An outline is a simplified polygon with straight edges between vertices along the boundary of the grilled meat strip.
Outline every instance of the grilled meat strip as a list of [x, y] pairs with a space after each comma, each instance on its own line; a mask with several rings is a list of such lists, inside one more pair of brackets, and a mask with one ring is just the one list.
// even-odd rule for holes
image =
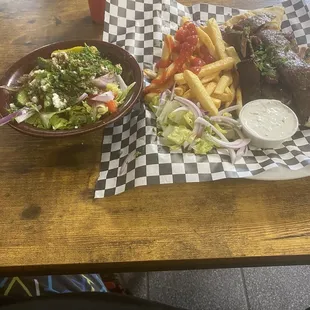
[[245, 103], [257, 98], [277, 99], [287, 104], [291, 103], [299, 118], [301, 124], [307, 123], [310, 116], [310, 65], [297, 54], [296, 43], [293, 37], [283, 32], [265, 28], [265, 24], [270, 21], [271, 16], [262, 14], [258, 16], [253, 16], [241, 21], [231, 29], [226, 27], [224, 38], [228, 43], [234, 46], [242, 62], [238, 64], [238, 68], [240, 75], [240, 82], [243, 93]]

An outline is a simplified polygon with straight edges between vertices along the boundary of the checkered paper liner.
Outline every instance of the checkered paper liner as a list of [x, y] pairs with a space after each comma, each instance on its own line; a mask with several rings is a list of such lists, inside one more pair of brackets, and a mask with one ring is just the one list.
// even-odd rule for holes
[[[292, 170], [300, 169], [310, 164], [310, 130], [298, 131], [293, 138], [284, 142], [282, 147], [275, 150], [263, 150], [252, 147], [248, 153], [234, 165], [230, 163], [230, 158], [226, 150], [215, 150], [211, 153], [206, 155], [196, 155], [192, 153], [183, 153], [182, 150], [174, 151], [160, 144], [160, 140], [157, 136], [156, 121], [154, 114], [141, 102], [132, 112], [121, 120], [105, 128], [99, 177], [96, 185], [95, 198], [101, 198], [121, 193], [134, 187], [155, 184], [161, 184], [212, 181], [227, 178], [238, 178], [254, 176], [267, 170], [282, 165]], [[189, 16], [192, 20], [203, 23], [210, 18], [214, 18], [220, 23], [234, 15], [241, 14], [241, 10], [207, 4], [199, 4], [187, 7], [173, 0], [107, 0], [103, 40], [119, 45], [134, 55], [141, 68], [152, 68], [154, 63], [160, 59], [164, 34], [174, 34], [178, 27], [182, 16]], [[310, 44], [310, 20], [309, 7], [301, 0], [289, 0], [282, 3], [286, 13], [282, 26], [285, 31], [293, 31], [299, 45]]]

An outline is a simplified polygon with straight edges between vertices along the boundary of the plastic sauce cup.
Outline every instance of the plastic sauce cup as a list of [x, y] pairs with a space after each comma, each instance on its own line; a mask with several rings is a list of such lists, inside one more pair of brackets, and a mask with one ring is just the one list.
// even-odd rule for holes
[[[293, 136], [297, 131], [299, 124], [296, 114], [287, 106], [277, 100], [267, 99], [257, 99], [246, 104], [241, 110], [239, 114], [239, 119], [242, 126], [242, 131], [247, 137], [251, 139], [251, 144], [259, 148], [279, 148], [285, 140]], [[270, 135], [266, 135], [267, 131]]]
[[94, 22], [99, 24], [103, 24], [104, 22], [105, 8], [106, 0], [88, 0], [90, 12], [91, 17]]

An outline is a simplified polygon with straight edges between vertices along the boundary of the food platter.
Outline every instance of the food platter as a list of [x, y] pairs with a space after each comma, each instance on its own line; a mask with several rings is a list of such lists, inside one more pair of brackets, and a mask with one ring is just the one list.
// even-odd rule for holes
[[262, 181], [277, 181], [292, 180], [301, 178], [310, 177], [310, 166], [307, 166], [303, 168], [298, 170], [291, 170], [286, 167], [278, 167], [270, 169], [255, 176], [247, 178], [250, 179]]
[[[120, 193], [134, 187], [155, 184], [167, 184], [171, 183], [212, 181], [230, 178], [248, 178], [270, 180], [283, 180], [309, 176], [310, 152], [310, 130], [304, 127], [300, 127], [294, 136], [277, 145], [271, 149], [261, 149], [250, 146], [248, 152], [233, 164], [231, 158], [226, 151], [215, 149], [204, 155], [197, 154], [192, 150], [185, 150], [184, 145], [179, 150], [171, 148], [161, 140], [156, 113], [149, 107], [143, 107], [139, 114], [132, 114], [121, 122], [116, 123], [114, 127], [106, 129], [103, 147], [100, 176], [97, 183], [95, 197], [99, 198]], [[115, 19], [116, 8], [123, 5], [117, 0], [111, 0], [110, 10], [106, 13], [107, 23], [105, 27], [104, 40], [120, 45], [134, 54], [141, 67], [154, 71], [154, 65], [164, 56], [164, 42], [168, 36], [174, 36], [182, 23], [184, 16], [207, 33], [214, 44], [214, 39], [205, 27], [209, 20], [214, 18], [218, 24], [223, 36], [223, 25], [231, 27], [236, 23], [254, 15], [269, 14], [277, 17], [270, 22], [277, 31], [291, 32], [299, 45], [310, 43], [307, 33], [310, 23], [307, 13], [308, 9], [305, 3], [301, 0], [285, 1], [282, 6], [245, 12], [241, 10], [207, 4], [199, 4], [188, 7], [182, 5], [172, 0], [164, 0], [159, 4], [151, 0], [147, 0], [147, 6], [142, 11], [137, 5], [133, 15], [129, 9], [120, 21]], [[113, 151], [119, 143], [126, 148], [119, 159], [115, 157]], [[136, 27], [146, 21], [151, 24], [140, 32]], [[141, 50], [141, 39], [147, 47]], [[238, 45], [230, 44], [238, 52]], [[124, 34], [123, 26], [126, 21], [126, 34]], [[134, 18], [138, 13], [140, 17], [139, 21]], [[220, 109], [227, 104], [223, 100]], [[183, 111], [184, 107], [177, 107], [178, 111]], [[157, 16], [154, 20], [150, 19], [150, 15]], [[299, 112], [290, 105], [296, 113], [300, 117]], [[148, 31], [153, 28], [152, 36]], [[247, 99], [243, 98], [245, 106]], [[132, 139], [127, 140], [128, 134]], [[226, 72], [223, 70], [220, 77]], [[118, 136], [121, 131], [123, 136]], [[224, 46], [229, 48], [225, 42]], [[231, 113], [236, 117], [235, 112]]]

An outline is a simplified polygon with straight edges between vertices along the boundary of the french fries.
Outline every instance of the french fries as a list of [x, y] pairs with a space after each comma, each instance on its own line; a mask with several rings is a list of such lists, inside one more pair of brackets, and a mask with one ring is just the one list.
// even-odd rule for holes
[[217, 81], [218, 83], [219, 77], [218, 79], [219, 74], [217, 73], [213, 73], [215, 74], [212, 74], [201, 79], [201, 82], [204, 84], [211, 82], [213, 80]]
[[236, 91], [236, 104], [239, 108], [240, 111], [243, 105], [242, 94], [241, 89], [239, 86]]
[[184, 93], [184, 89], [181, 87], [175, 87], [174, 91], [175, 95], [180, 96], [182, 96]]
[[186, 84], [186, 81], [185, 81], [183, 73], [178, 73], [174, 75], [174, 80], [177, 85], [181, 85]]
[[215, 46], [216, 51], [220, 59], [225, 59], [227, 56], [225, 44], [223, 40], [221, 32], [215, 19], [213, 18], [211, 18], [208, 22], [208, 31], [211, 38]]
[[[233, 68], [235, 63], [234, 59], [232, 57], [228, 57], [226, 58], [206, 65], [202, 67], [198, 75], [198, 77], [202, 79], [206, 77], [207, 78], [210, 76], [215, 75], [224, 70], [229, 70]], [[177, 84], [179, 85], [186, 84], [186, 82], [184, 78], [183, 73], [178, 73], [174, 75], [174, 79]]]
[[214, 91], [215, 94], [220, 94], [224, 93], [226, 88], [232, 84], [233, 80], [232, 81], [232, 76], [230, 72], [227, 72], [222, 75]]
[[197, 33], [200, 40], [204, 45], [208, 48], [210, 55], [216, 59], [217, 57], [215, 47], [212, 41], [207, 33], [202, 30], [202, 28], [197, 27]]
[[205, 88], [209, 95], [211, 96], [213, 92], [214, 92], [217, 86], [218, 85], [214, 82], [210, 82]]
[[226, 47], [226, 52], [228, 56], [233, 58], [235, 60], [235, 64], [237, 64], [241, 61], [238, 55], [238, 54], [233, 46], [229, 46], [231, 47]]
[[228, 108], [233, 102], [235, 98], [236, 92], [234, 85], [232, 84], [229, 89], [230, 89], [230, 91], [232, 98], [231, 100], [225, 103], [225, 108]]
[[203, 78], [204, 77], [212, 74], [217, 73], [224, 70], [229, 70], [233, 68], [235, 64], [235, 62], [233, 58], [231, 57], [227, 57], [227, 58], [219, 60], [210, 64], [208, 64], [202, 67], [198, 75], [199, 78]]
[[222, 101], [223, 102], [228, 102], [233, 99], [231, 92], [230, 94], [226, 93], [222, 93], [224, 94], [212, 94], [213, 97]]
[[217, 115], [218, 111], [210, 96], [204, 87], [197, 75], [196, 75], [192, 72], [188, 70], [184, 70], [184, 77], [191, 90], [191, 92], [193, 92], [203, 108], [210, 113], [211, 117]]
[[[231, 106], [235, 104], [242, 107], [242, 96], [239, 84], [239, 75], [236, 69], [236, 65], [241, 61], [234, 47], [228, 45], [223, 39], [218, 25], [215, 19], [211, 18], [205, 26], [196, 26], [188, 18], [183, 16], [181, 20], [181, 27], [191, 29], [191, 33], [196, 30], [197, 35], [195, 41], [190, 53], [185, 55], [187, 56], [184, 62], [184, 55], [179, 51], [182, 44], [182, 37], [178, 42], [178, 34], [175, 37], [167, 35], [164, 41], [163, 53], [155, 73], [151, 70], [144, 70], [144, 74], [153, 81], [145, 90], [146, 101], [150, 101], [156, 95], [175, 84], [174, 92], [178, 96], [191, 100], [199, 102], [202, 108], [206, 110], [210, 115], [217, 115], [219, 109]], [[179, 34], [186, 33], [181, 31]]]
[[219, 109], [221, 106], [221, 100], [213, 97], [211, 97], [211, 98], [217, 109]]
[[[211, 82], [207, 84], [203, 84], [203, 85], [205, 88], [208, 94], [211, 96], [217, 85], [217, 83], [213, 82]], [[196, 99], [195, 94], [194, 96], [193, 92], [189, 89], [187, 90], [183, 93], [183, 97], [187, 99]]]
[[182, 16], [181, 21], [181, 26], [185, 25], [183, 24], [191, 20], [188, 18], [190, 17]]

